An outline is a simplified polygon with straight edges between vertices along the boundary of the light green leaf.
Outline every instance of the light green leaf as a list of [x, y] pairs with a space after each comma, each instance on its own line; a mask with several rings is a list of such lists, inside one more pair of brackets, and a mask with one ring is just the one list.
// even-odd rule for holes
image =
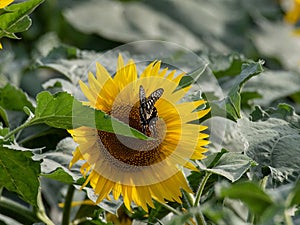
[[32, 160], [33, 155], [31, 151], [23, 151], [10, 149], [0, 144], [0, 186], [4, 186], [6, 188], [10, 191], [15, 192], [24, 200], [32, 205], [37, 207], [37, 198], [38, 190], [40, 185], [39, 182], [38, 177], [40, 173], [40, 162]]
[[[201, 170], [208, 171], [218, 175], [223, 176], [230, 180], [232, 182], [234, 182], [240, 179], [243, 174], [249, 170], [249, 168], [255, 164], [251, 158], [245, 155], [243, 155], [239, 153], [228, 152], [220, 155], [220, 158], [216, 157], [215, 156], [215, 160], [211, 162], [209, 168], [206, 168], [203, 164], [199, 162], [198, 165], [199, 165]], [[218, 156], [218, 154], [214, 154], [212, 155]]]
[[26, 30], [30, 27], [31, 23], [30, 19], [27, 15], [31, 13], [37, 6], [41, 4], [44, 0], [29, 0], [24, 2], [10, 5], [6, 8], [7, 12], [0, 15], [0, 38], [3, 37], [16, 37], [13, 33], [22, 32]]
[[145, 135], [138, 131], [130, 127], [124, 123], [110, 116], [99, 110], [95, 110], [89, 107], [85, 106], [68, 93], [62, 92], [52, 95], [48, 92], [43, 92], [38, 94], [37, 99], [37, 105], [34, 118], [30, 121], [30, 125], [42, 123], [46, 124], [53, 127], [65, 129], [71, 129], [76, 128], [82, 126], [86, 126], [109, 132], [112, 132], [121, 135], [134, 138], [147, 139]]
[[244, 152], [259, 164], [255, 169], [259, 176], [262, 176], [262, 169], [265, 167], [269, 168], [271, 173], [270, 176], [275, 184], [282, 184], [288, 182], [293, 182], [300, 176], [300, 167], [299, 163], [300, 159], [299, 148], [300, 131], [299, 126], [299, 116], [295, 114], [292, 108], [288, 105], [282, 104], [276, 109], [269, 109], [264, 111], [257, 107], [255, 111], [251, 115], [255, 122], [244, 119], [238, 121], [238, 127], [243, 135], [245, 140], [247, 141], [247, 148]]
[[52, 179], [60, 181], [64, 183], [72, 184], [80, 178], [83, 177], [79, 171], [80, 163], [75, 163], [70, 171], [69, 164], [73, 157], [72, 152], [76, 149], [76, 144], [72, 138], [68, 137], [59, 142], [56, 147], [55, 151], [48, 151], [42, 154], [36, 154], [35, 157], [37, 159], [42, 159], [41, 170], [42, 176]]
[[245, 84], [243, 91], [250, 92], [256, 92], [260, 94], [261, 98], [254, 99], [252, 103], [265, 107], [269, 107], [272, 102], [278, 101], [283, 102], [282, 98], [285, 98], [299, 92], [300, 88], [300, 78], [299, 73], [292, 71], [281, 71], [283, 70], [275, 71], [269, 70], [263, 72], [258, 76], [254, 77]]
[[180, 81], [176, 90], [187, 87], [196, 82], [199, 78], [204, 72], [206, 69], [208, 65], [209, 64], [206, 64], [202, 66], [189, 73], [182, 77]]
[[[111, 197], [111, 200], [104, 199], [104, 200], [97, 205], [106, 211], [111, 213], [115, 215], [117, 215], [118, 209], [122, 206], [123, 202], [123, 201], [120, 197], [118, 200], [114, 200], [113, 196], [109, 196]], [[96, 202], [98, 198], [98, 195], [96, 195], [93, 189], [88, 187], [86, 187], [82, 190], [85, 190], [87, 193], [87, 197], [94, 202]], [[80, 189], [80, 186], [76, 186], [77, 189]]]
[[85, 75], [89, 72], [89, 66], [93, 63], [95, 59], [99, 58], [100, 54], [90, 51], [81, 51], [74, 47], [62, 45], [64, 46], [54, 47], [45, 57], [39, 58], [36, 62], [35, 66], [42, 68], [49, 68], [59, 72], [59, 73], [63, 74], [66, 78], [70, 80], [72, 84], [77, 85], [80, 78]]
[[265, 110], [263, 110], [260, 106], [256, 106], [254, 111], [250, 114], [251, 116], [251, 120], [255, 122], [261, 120], [266, 120], [270, 118], [276, 118], [284, 120], [290, 123], [291, 125], [292, 126], [300, 128], [300, 116], [295, 113], [295, 109], [291, 106], [287, 104], [283, 103], [279, 104], [278, 104], [277, 108], [269, 108]]

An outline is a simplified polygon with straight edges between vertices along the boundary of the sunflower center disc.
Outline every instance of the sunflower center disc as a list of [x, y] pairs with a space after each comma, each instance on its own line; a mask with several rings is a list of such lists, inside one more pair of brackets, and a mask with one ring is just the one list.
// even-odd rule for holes
[[[160, 150], [160, 144], [163, 140], [165, 131], [165, 125], [163, 121], [159, 119], [156, 123], [156, 131], [157, 135], [154, 140], [141, 140], [133, 138], [117, 135], [116, 134], [98, 130], [98, 134], [103, 145], [112, 157], [125, 163], [134, 166], [149, 166], [153, 164], [163, 160], [165, 158], [163, 153]], [[113, 112], [108, 113], [111, 114], [116, 118], [125, 123], [129, 124], [129, 126], [138, 130], [141, 131], [142, 129], [139, 112], [139, 103], [136, 103], [133, 107], [128, 105], [118, 106], [114, 108]], [[148, 128], [146, 131], [146, 135], [151, 136], [151, 133]]]

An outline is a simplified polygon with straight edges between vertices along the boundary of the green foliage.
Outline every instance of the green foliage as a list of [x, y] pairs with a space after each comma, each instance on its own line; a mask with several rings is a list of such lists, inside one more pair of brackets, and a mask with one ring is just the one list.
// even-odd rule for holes
[[35, 207], [37, 207], [37, 200], [38, 190], [40, 186], [38, 177], [40, 172], [39, 162], [32, 160], [32, 151], [24, 151], [18, 150], [15, 146], [5, 147], [2, 145], [0, 145], [0, 167], [1, 171], [0, 178], [0, 186], [4, 187], [10, 191], [15, 192], [24, 200], [29, 203]]
[[18, 38], [15, 33], [23, 32], [27, 30], [31, 25], [32, 22], [28, 15], [28, 14], [32, 13], [33, 10], [45, 0], [29, 0], [24, 2], [16, 4], [13, 4], [7, 7], [6, 6], [5, 12], [0, 14], [0, 39], [3, 37], [7, 37], [11, 38], [18, 39]]
[[[259, 1], [219, 0], [111, 1], [107, 0], [91, 1], [70, 0], [60, 1], [27, 0], [16, 1], [0, 11], [0, 38], [13, 39], [7, 40], [0, 53], [0, 224], [11, 224], [13, 218], [13, 225], [41, 223], [49, 225], [57, 224], [102, 225], [120, 224], [126, 222], [172, 225], [192, 224], [227, 225], [249, 225], [300, 224], [300, 154], [299, 150], [300, 128], [300, 102], [299, 37], [292, 35], [291, 25], [285, 23], [282, 18], [286, 8], [277, 1], [267, 0]], [[83, 95], [78, 84], [79, 79], [86, 82], [88, 72], [94, 72], [95, 61], [100, 61], [114, 76], [117, 53], [122, 53], [125, 59], [135, 58], [139, 72], [150, 60], [162, 60], [163, 66], [187, 72], [180, 81], [178, 89], [193, 85], [182, 101], [205, 99], [212, 112], [199, 121], [207, 125], [211, 143], [205, 159], [192, 162], [200, 171], [185, 171], [188, 182], [194, 193], [182, 192], [182, 204], [170, 201], [163, 204], [154, 201], [155, 208], [149, 208], [149, 213], [133, 205], [133, 211], [126, 210], [121, 199], [105, 199], [97, 205], [86, 202], [70, 208], [71, 202], [96, 201], [97, 197], [89, 184], [80, 191], [81, 186], [86, 180], [80, 171], [82, 160], [69, 168], [73, 152], [77, 146], [66, 130], [84, 126], [132, 138], [133, 142], [137, 139], [147, 139], [145, 135], [105, 113], [82, 104]], [[133, 44], [128, 42], [153, 39], [165, 41], [155, 48], [145, 42], [140, 42]], [[169, 42], [178, 43], [167, 49], [162, 48]], [[59, 208], [59, 203], [64, 203], [64, 209]], [[123, 43], [130, 44], [113, 49]]]

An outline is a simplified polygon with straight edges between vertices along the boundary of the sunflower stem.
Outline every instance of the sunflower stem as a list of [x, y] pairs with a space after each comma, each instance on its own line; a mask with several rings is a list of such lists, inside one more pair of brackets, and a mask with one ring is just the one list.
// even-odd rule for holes
[[[198, 207], [199, 208], [200, 204], [201, 197], [205, 186], [208, 180], [212, 173], [208, 172], [205, 172], [205, 174], [199, 186], [197, 191], [195, 200], [194, 205], [194, 207]], [[195, 217], [198, 225], [205, 225], [207, 224], [203, 215], [200, 209], [199, 210], [199, 212]]]
[[5, 135], [3, 139], [6, 140], [7, 140], [13, 135], [23, 129], [31, 125], [30, 123], [32, 122], [29, 120], [27, 121], [18, 127], [11, 131], [7, 134]]
[[36, 208], [34, 208], [35, 213], [37, 217], [38, 218], [44, 223], [48, 225], [54, 225], [53, 221], [50, 220], [45, 211], [45, 209], [42, 199], [41, 190], [40, 188], [37, 196], [37, 203], [38, 207]]
[[284, 216], [285, 224], [288, 225], [294, 225], [293, 221], [290, 215], [289, 214], [288, 210], [286, 209], [284, 212]]
[[4, 197], [1, 197], [0, 202], [0, 214], [1, 214], [14, 219], [17, 221], [18, 221], [23, 224], [32, 224], [37, 222], [41, 222], [41, 219], [37, 217], [37, 215], [33, 212], [27, 208], [15, 202]]
[[195, 203], [195, 198], [193, 194], [191, 193], [189, 193], [184, 190], [183, 189], [183, 193], [185, 197], [185, 198], [187, 201], [189, 205], [189, 207], [193, 207]]
[[72, 202], [73, 196], [75, 189], [73, 185], [69, 185], [67, 193], [65, 200], [65, 202], [63, 212], [62, 225], [69, 225], [70, 217], [71, 206]]
[[208, 180], [212, 173], [208, 172], [205, 172], [205, 175], [202, 180], [198, 188], [196, 195], [194, 206], [197, 207], [200, 205], [200, 200], [205, 186]]
[[182, 213], [169, 205], [165, 203], [159, 202], [161, 205], [167, 209], [172, 212], [176, 215], [181, 215]]

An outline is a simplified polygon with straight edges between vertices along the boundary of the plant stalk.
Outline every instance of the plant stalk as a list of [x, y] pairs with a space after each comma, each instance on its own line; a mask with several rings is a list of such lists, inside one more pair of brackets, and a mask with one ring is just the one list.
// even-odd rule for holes
[[31, 120], [27, 121], [18, 127], [11, 131], [7, 134], [4, 136], [4, 140], [8, 140], [11, 136], [23, 129], [29, 126], [30, 126], [31, 121], [29, 121]]
[[38, 218], [36, 214], [27, 208], [15, 202], [4, 197], [1, 197], [0, 200], [0, 214], [2, 214], [19, 222], [25, 225], [30, 225], [37, 222], [41, 222], [43, 221], [39, 218]]
[[208, 180], [212, 173], [206, 171], [204, 176], [199, 186], [197, 191], [195, 200], [194, 204], [194, 208], [195, 207], [199, 208], [199, 212], [195, 217], [198, 225], [205, 225], [207, 224], [199, 206], [200, 206], [200, 202], [203, 191], [206, 184]]
[[70, 219], [70, 215], [72, 202], [73, 196], [75, 189], [73, 185], [69, 185], [67, 193], [65, 200], [63, 211], [62, 225], [69, 225]]

